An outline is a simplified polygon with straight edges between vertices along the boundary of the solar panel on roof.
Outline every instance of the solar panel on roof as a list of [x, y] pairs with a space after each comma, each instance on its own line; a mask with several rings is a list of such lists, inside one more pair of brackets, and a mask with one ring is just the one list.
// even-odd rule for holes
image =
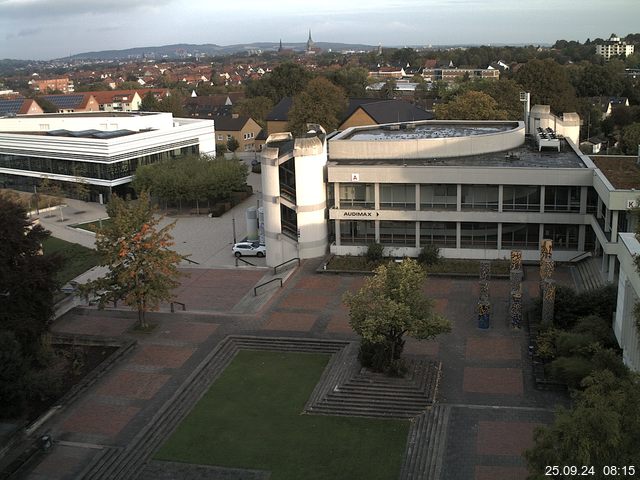
[[15, 99], [11, 100], [0, 100], [0, 115], [14, 114], [13, 115], [18, 113], [24, 102], [24, 99]]
[[75, 131], [70, 132], [70, 135], [74, 137], [83, 137], [85, 138], [90, 137], [101, 131], [94, 129], [87, 129], [89, 130]]
[[102, 131], [97, 133], [93, 135], [94, 138], [105, 139], [115, 138], [128, 135], [135, 133], [135, 132], [129, 130], [123, 129], [112, 131]]
[[42, 98], [44, 98], [59, 108], [64, 109], [69, 109], [76, 108], [83, 102], [84, 95], [66, 95], [62, 96], [52, 95], [46, 95]]

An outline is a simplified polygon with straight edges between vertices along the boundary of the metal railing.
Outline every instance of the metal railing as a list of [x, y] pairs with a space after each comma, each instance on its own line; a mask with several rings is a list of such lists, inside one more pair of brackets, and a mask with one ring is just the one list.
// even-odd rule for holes
[[200, 265], [200, 263], [192, 260], [187, 257], [184, 257], [183, 255], [182, 260], [184, 260], [190, 263]]
[[254, 296], [257, 296], [257, 290], [261, 287], [265, 286], [274, 282], [279, 281], [280, 285], [279, 285], [281, 289], [283, 285], [283, 279], [278, 277], [256, 286], [255, 288], [254, 286]]
[[240, 261], [248, 265], [252, 266], [256, 266], [256, 265], [246, 260], [241, 257], [235, 257], [235, 266], [237, 267], [239, 266], [238, 261]]
[[568, 260], [568, 262], [570, 262], [571, 263], [580, 261], [586, 258], [588, 258], [592, 256], [592, 252], [590, 251], [585, 251]]
[[300, 258], [298, 257], [294, 257], [296, 258], [293, 258], [273, 267], [273, 271], [274, 275], [277, 274], [277, 269], [290, 263], [294, 261], [297, 261], [298, 266], [300, 266]]

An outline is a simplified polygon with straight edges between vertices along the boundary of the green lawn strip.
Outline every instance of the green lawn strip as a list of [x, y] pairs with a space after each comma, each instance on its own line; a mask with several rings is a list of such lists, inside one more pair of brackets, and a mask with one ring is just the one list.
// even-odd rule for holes
[[398, 478], [409, 427], [409, 421], [306, 415], [300, 413], [329, 359], [328, 355], [253, 351], [242, 350], [169, 439], [156, 454], [156, 459], [241, 468], [267, 470], [272, 472], [272, 480], [355, 479], [384, 480]]
[[111, 223], [111, 219], [108, 218], [106, 219], [78, 224], [74, 224], [73, 227], [82, 229], [87, 230], [92, 232], [96, 232], [99, 228], [107, 226]]
[[98, 264], [99, 258], [96, 251], [74, 243], [68, 242], [54, 237], [50, 237], [43, 242], [43, 251], [45, 255], [57, 253], [63, 258], [63, 262], [56, 276], [57, 280], [61, 286]]

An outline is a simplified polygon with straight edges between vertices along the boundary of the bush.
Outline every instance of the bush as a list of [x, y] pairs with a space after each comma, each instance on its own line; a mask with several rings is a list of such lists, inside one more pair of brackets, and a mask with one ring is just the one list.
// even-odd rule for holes
[[368, 261], [375, 263], [383, 261], [383, 252], [384, 248], [382, 244], [378, 243], [371, 243], [368, 247], [366, 256]]
[[594, 346], [598, 346], [598, 339], [594, 338], [591, 334], [568, 332], [563, 331], [557, 334], [555, 343], [557, 355], [558, 357], [569, 356], [577, 354], [582, 355], [591, 355], [594, 351]]
[[405, 374], [407, 370], [406, 365], [401, 357], [405, 342], [403, 341], [395, 345], [395, 349], [392, 348], [392, 344], [388, 342], [375, 343], [363, 341], [359, 349], [358, 358], [362, 366], [374, 371], [385, 373], [391, 376], [401, 376]]
[[590, 335], [605, 347], [616, 347], [617, 344], [610, 322], [596, 315], [590, 315], [579, 319], [572, 330], [573, 332], [577, 333]]
[[0, 412], [0, 417], [11, 417], [20, 414], [24, 406], [24, 402], [26, 394], [25, 387], [25, 377], [27, 373], [27, 363], [22, 353], [22, 349], [13, 332], [5, 331], [0, 331], [0, 404], [2, 408]]
[[424, 265], [434, 265], [440, 261], [440, 255], [439, 248], [434, 245], [425, 245], [422, 249], [418, 257], [418, 262]]
[[548, 329], [548, 330], [540, 332], [536, 340], [536, 353], [538, 357], [544, 360], [550, 360], [556, 357], [556, 339], [558, 335], [558, 331], [553, 328]]
[[565, 383], [571, 388], [578, 388], [584, 378], [590, 374], [593, 370], [594, 366], [592, 362], [586, 358], [581, 356], [571, 356], [569, 357], [560, 357], [552, 361], [548, 368], [548, 372], [551, 377], [556, 380]]

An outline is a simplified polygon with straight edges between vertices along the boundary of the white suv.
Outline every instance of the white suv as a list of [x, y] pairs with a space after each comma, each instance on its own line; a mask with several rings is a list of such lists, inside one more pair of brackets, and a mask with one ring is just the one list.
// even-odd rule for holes
[[266, 247], [258, 242], [240, 242], [233, 245], [232, 250], [236, 257], [247, 256], [251, 256], [264, 257], [266, 253]]

